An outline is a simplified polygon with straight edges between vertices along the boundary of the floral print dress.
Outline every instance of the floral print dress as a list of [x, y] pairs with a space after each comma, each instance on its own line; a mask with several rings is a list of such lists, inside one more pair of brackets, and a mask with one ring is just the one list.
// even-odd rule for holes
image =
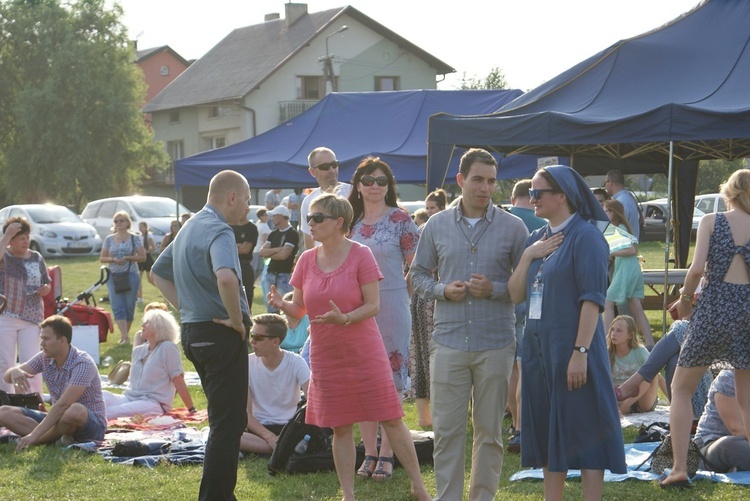
[[365, 224], [360, 220], [354, 224], [350, 238], [370, 248], [384, 277], [380, 284], [380, 312], [375, 318], [388, 355], [396, 387], [400, 391], [406, 388], [409, 360], [409, 343], [412, 326], [411, 314], [409, 308], [410, 302], [404, 275], [404, 260], [414, 255], [419, 237], [418, 228], [407, 212], [399, 208], [392, 208], [384, 217], [371, 225]]

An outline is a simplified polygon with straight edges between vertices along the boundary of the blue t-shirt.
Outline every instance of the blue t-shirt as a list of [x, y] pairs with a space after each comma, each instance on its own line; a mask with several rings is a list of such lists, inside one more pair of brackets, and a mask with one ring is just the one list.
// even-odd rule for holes
[[178, 294], [181, 319], [182, 323], [209, 322], [216, 318], [227, 318], [228, 314], [219, 294], [216, 273], [220, 268], [227, 268], [234, 271], [239, 281], [241, 310], [244, 317], [249, 319], [249, 307], [242, 280], [242, 273], [233, 231], [219, 211], [207, 205], [192, 217], [190, 223], [182, 228], [172, 243], [160, 255], [152, 267], [153, 273], [174, 283]]
[[729, 397], [735, 398], [734, 370], [722, 370], [712, 383], [709, 392], [707, 401], [702, 415], [697, 426], [695, 437], [696, 442], [702, 446], [710, 442], [731, 434], [724, 423], [717, 409], [714, 397], [716, 393], [720, 393]]

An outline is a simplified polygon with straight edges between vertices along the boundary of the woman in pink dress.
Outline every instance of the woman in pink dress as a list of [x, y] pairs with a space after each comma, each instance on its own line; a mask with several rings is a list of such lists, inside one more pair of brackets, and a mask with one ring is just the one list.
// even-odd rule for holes
[[410, 479], [412, 495], [421, 500], [432, 499], [424, 486], [410, 432], [402, 418], [404, 414], [393, 380], [389, 360], [374, 318], [379, 310], [379, 281], [383, 277], [369, 248], [346, 238], [354, 214], [348, 201], [335, 195], [324, 195], [313, 202], [306, 216], [313, 238], [322, 244], [303, 253], [300, 257], [290, 283], [295, 287], [292, 301], [285, 301], [274, 287], [268, 294], [269, 303], [291, 317], [300, 318], [307, 313], [311, 322], [310, 362], [312, 374], [309, 387], [306, 421], [317, 426], [334, 428], [333, 450], [334, 460], [344, 500], [354, 500], [354, 473], [356, 456], [352, 424], [363, 421], [380, 421]]

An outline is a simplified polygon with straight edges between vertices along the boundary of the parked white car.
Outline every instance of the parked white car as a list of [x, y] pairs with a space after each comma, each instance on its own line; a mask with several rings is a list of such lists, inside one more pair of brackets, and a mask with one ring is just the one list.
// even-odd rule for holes
[[695, 207], [704, 213], [725, 212], [727, 209], [723, 195], [719, 194], [705, 194], [695, 196]]
[[81, 217], [95, 228], [102, 240], [112, 233], [113, 219], [114, 214], [120, 211], [125, 211], [130, 215], [132, 222], [131, 232], [138, 233], [138, 224], [142, 221], [146, 221], [157, 249], [159, 249], [162, 240], [169, 231], [171, 222], [183, 214], [192, 214], [189, 210], [174, 200], [166, 197], [146, 196], [122, 196], [102, 199], [90, 202], [83, 210]]
[[22, 205], [11, 205], [0, 210], [0, 225], [4, 224], [7, 219], [19, 216], [25, 218], [30, 224], [31, 228], [30, 237], [31, 241], [30, 248], [41, 253], [46, 258], [53, 257], [95, 255], [101, 252], [102, 240], [93, 227], [81, 220], [79, 216], [64, 206], [48, 204], [26, 204]]

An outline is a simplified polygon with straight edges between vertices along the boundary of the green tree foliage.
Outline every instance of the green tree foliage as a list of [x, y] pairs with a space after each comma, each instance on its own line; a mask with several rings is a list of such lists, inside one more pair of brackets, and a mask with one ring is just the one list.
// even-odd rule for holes
[[718, 193], [720, 185], [728, 179], [731, 174], [737, 170], [745, 167], [745, 160], [741, 159], [729, 161], [728, 160], [706, 160], [700, 162], [697, 179], [696, 194]]
[[502, 70], [498, 67], [494, 67], [490, 72], [483, 80], [475, 77], [467, 77], [465, 72], [463, 75], [460, 89], [465, 90], [502, 90], [508, 88], [508, 84], [505, 76]]
[[145, 85], [141, 71], [134, 63], [134, 54], [124, 27], [119, 20], [122, 12], [118, 4], [107, 10], [103, 0], [0, 0], [0, 145], [0, 173], [7, 201], [28, 203], [53, 200], [57, 203], [80, 207], [83, 201], [111, 194], [129, 192], [142, 177], [145, 167], [162, 167], [166, 160], [163, 150], [155, 143], [140, 111], [145, 99]]

